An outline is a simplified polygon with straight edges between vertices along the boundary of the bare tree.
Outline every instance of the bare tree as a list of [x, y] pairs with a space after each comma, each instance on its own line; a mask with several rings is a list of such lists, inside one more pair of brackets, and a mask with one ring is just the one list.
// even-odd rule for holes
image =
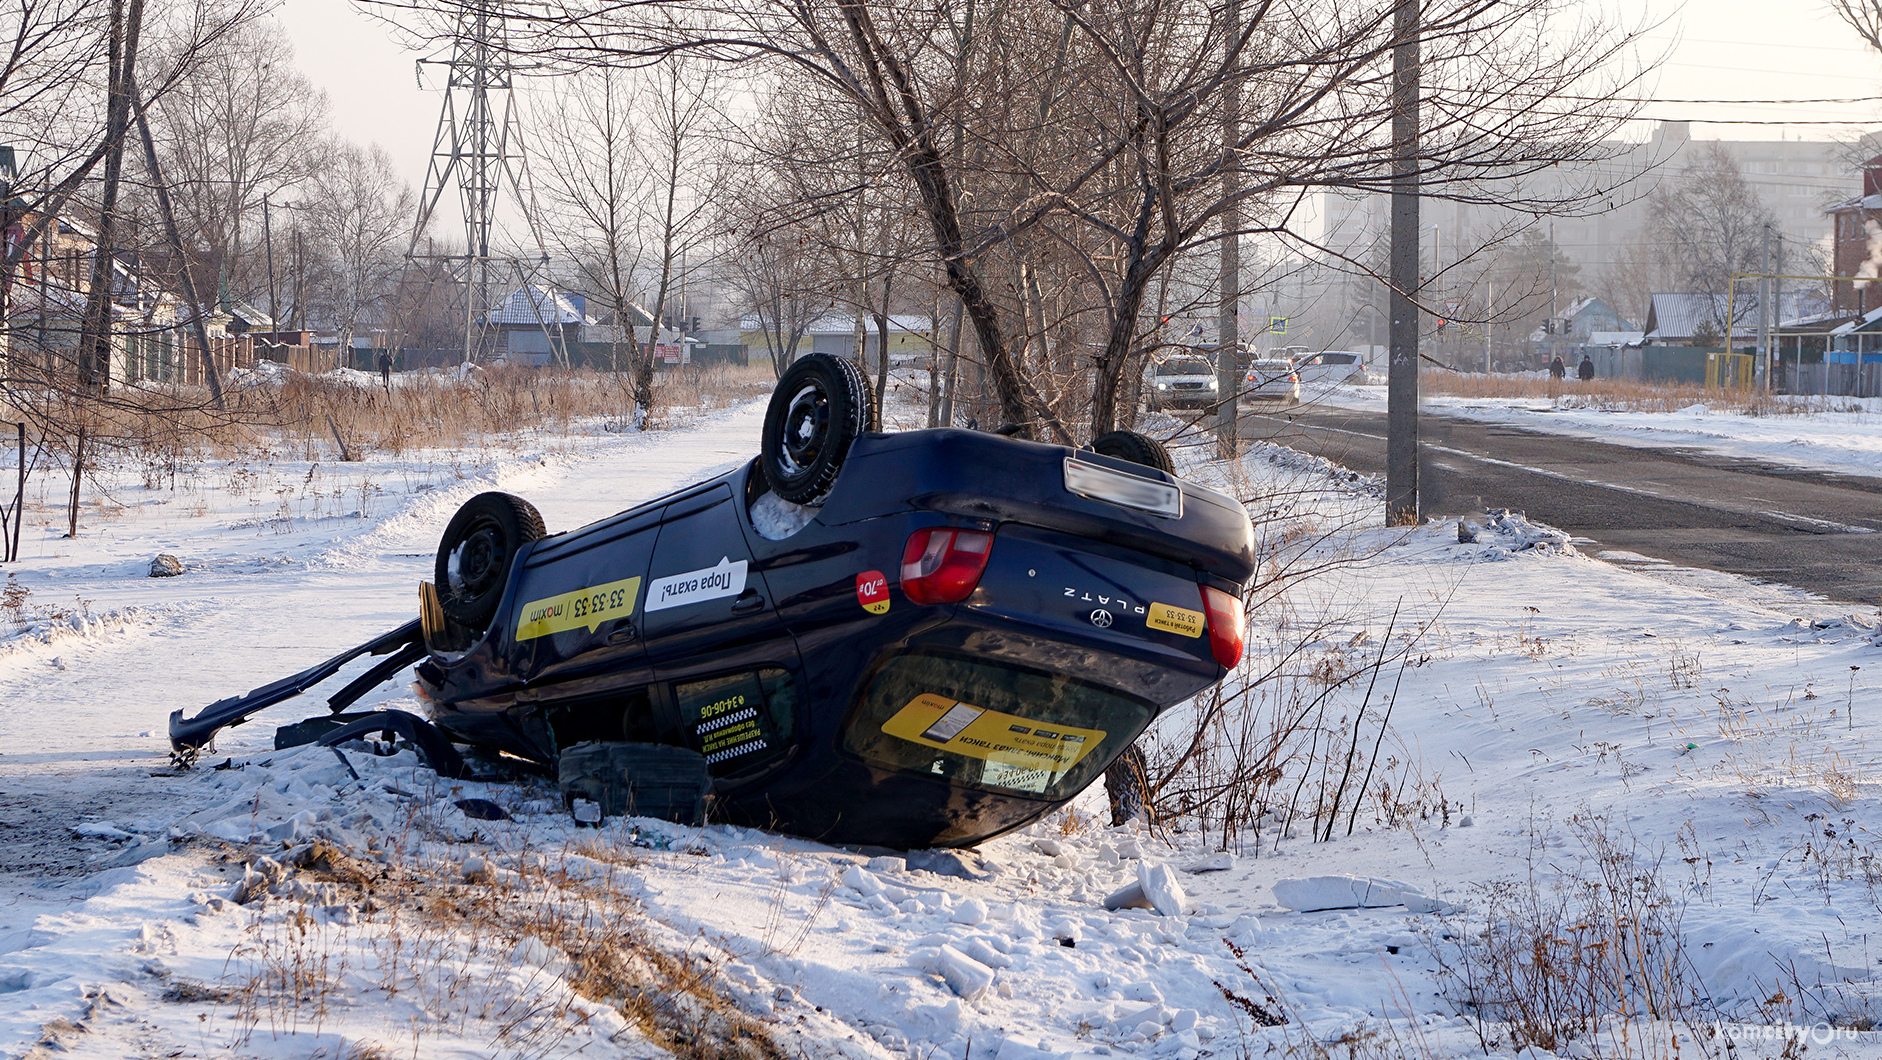
[[1708, 146], [1675, 177], [1663, 180], [1652, 196], [1652, 219], [1649, 230], [1652, 241], [1665, 249], [1686, 291], [1717, 295], [1713, 323], [1723, 335], [1729, 323], [1738, 328], [1752, 318], [1755, 281], [1737, 280], [1737, 297], [1732, 300], [1741, 319], [1727, 322], [1727, 294], [1734, 286], [1733, 275], [1763, 272], [1769, 231], [1778, 227], [1776, 218], [1724, 149], [1715, 143]]
[[381, 314], [404, 266], [401, 256], [415, 209], [415, 193], [398, 175], [389, 154], [377, 144], [363, 148], [344, 141], [325, 146], [326, 159], [307, 185], [305, 202], [311, 213], [309, 220], [316, 247], [326, 266], [321, 270], [329, 320], [341, 336], [341, 349], [348, 349], [361, 319]]
[[[708, 190], [715, 183], [709, 168], [718, 144], [712, 128], [722, 110], [720, 81], [707, 63], [677, 54], [652, 70], [643, 98], [639, 158], [648, 175], [647, 194], [642, 201], [643, 229], [656, 260], [651, 263], [653, 332], [635, 364], [634, 393], [638, 421], [644, 426], [654, 404], [653, 379], [658, 331], [668, 314], [670, 294], [685, 278], [689, 253], [702, 247], [711, 234], [708, 223], [712, 200]], [[695, 252], [690, 259], [695, 266], [699, 258]]]
[[793, 361], [807, 330], [834, 307], [836, 278], [815, 224], [787, 221], [781, 214], [802, 197], [785, 184], [785, 172], [760, 162], [749, 162], [734, 169], [740, 180], [719, 197], [722, 254], [716, 277], [732, 291], [742, 316], [754, 317], [775, 376], [780, 377]]
[[1829, 0], [1829, 6], [1832, 12], [1846, 22], [1866, 44], [1882, 52], [1882, 0]]
[[158, 101], [154, 122], [166, 174], [172, 183], [181, 225], [199, 260], [199, 284], [207, 289], [221, 277], [245, 297], [261, 290], [258, 228], [264, 197], [285, 188], [302, 186], [317, 168], [327, 132], [327, 99], [293, 65], [293, 53], [278, 24], [261, 20], [228, 35], [179, 87]]
[[[919, 4], [898, 0], [703, 0], [682, 9], [582, 0], [554, 0], [550, 4], [508, 7], [514, 48], [576, 63], [629, 64], [682, 53], [741, 63], [844, 116], [857, 114], [924, 224], [928, 249], [969, 320], [1003, 416], [1060, 440], [1071, 440], [1066, 417], [1088, 413], [1091, 432], [1117, 422], [1119, 394], [1156, 340], [1142, 320], [1161, 273], [1223, 239], [1255, 235], [1312, 247], [1300, 221], [1306, 199], [1328, 188], [1384, 189], [1390, 179], [1390, 56], [1395, 46], [1391, 1], [1336, 5], [1288, 0], [1248, 8], [1231, 30], [1221, 7], [1206, 0], [1132, 0], [1096, 6], [1076, 0]], [[1640, 72], [1624, 62], [1636, 37], [1593, 20], [1571, 24], [1554, 0], [1431, 0], [1420, 29], [1428, 127], [1418, 175], [1426, 195], [1503, 203], [1535, 214], [1574, 208], [1599, 188], [1559, 182], [1527, 192], [1508, 183], [1557, 166], [1606, 158]], [[811, 144], [798, 164], [825, 167], [849, 152], [847, 143]], [[1042, 393], [1054, 366], [1092, 380], [1088, 398], [1078, 386]], [[1237, 205], [1244, 220], [1238, 228], [1221, 221]], [[1239, 103], [1236, 123], [1222, 121], [1231, 99]]]
[[614, 317], [609, 368], [616, 371], [640, 361], [634, 301], [643, 256], [642, 205], [650, 193], [650, 174], [640, 159], [634, 74], [601, 67], [556, 80], [534, 115], [536, 154], [546, 164], [538, 166], [549, 224], [545, 225], [562, 256], [574, 266], [575, 282], [607, 306]]

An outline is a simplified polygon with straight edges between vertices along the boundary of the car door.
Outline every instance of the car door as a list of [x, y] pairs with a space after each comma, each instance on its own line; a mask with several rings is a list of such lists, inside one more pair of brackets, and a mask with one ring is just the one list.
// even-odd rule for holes
[[646, 683], [650, 678], [640, 627], [645, 583], [661, 523], [661, 508], [622, 514], [579, 535], [548, 540], [528, 554], [513, 598], [517, 601], [503, 631], [511, 643], [510, 654], [519, 677], [529, 684], [558, 683], [607, 675], [616, 683]]
[[669, 503], [655, 548], [644, 598], [642, 624], [651, 666], [661, 680], [672, 680], [748, 663], [798, 664], [795, 644], [776, 614], [775, 604], [762, 574], [752, 568], [752, 555], [741, 530], [732, 489], [722, 482]]
[[[670, 689], [671, 723], [712, 760], [715, 776], [739, 771], [748, 760], [772, 759], [783, 752], [794, 728], [795, 683], [790, 676], [800, 670], [796, 643], [777, 615], [774, 598], [761, 572], [753, 569], [751, 553], [740, 527], [736, 498], [728, 485], [720, 483], [670, 503], [655, 547], [646, 590], [642, 622], [650, 664], [657, 680]], [[733, 745], [728, 727], [751, 738]]]

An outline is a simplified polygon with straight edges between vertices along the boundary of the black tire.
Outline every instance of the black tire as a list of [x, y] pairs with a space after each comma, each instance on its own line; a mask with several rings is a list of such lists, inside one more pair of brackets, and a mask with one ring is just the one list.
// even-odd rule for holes
[[1174, 465], [1166, 448], [1158, 441], [1136, 432], [1125, 430], [1114, 430], [1098, 437], [1091, 444], [1092, 450], [1099, 454], [1154, 468], [1174, 475]]
[[773, 492], [786, 501], [801, 504], [813, 503], [829, 492], [857, 435], [876, 429], [873, 397], [868, 379], [854, 361], [826, 354], [812, 354], [799, 358], [781, 377], [769, 404], [762, 433], [760, 463], [764, 477]]
[[541, 514], [526, 500], [503, 492], [486, 492], [469, 499], [452, 518], [440, 541], [434, 572], [441, 608], [450, 619], [476, 630], [484, 630], [495, 615], [517, 552], [523, 545], [547, 536]]

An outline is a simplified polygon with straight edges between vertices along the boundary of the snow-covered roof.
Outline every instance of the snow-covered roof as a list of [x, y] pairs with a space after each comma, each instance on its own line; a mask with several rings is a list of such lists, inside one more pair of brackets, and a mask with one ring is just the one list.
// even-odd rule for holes
[[1652, 293], [1645, 337], [1661, 340], [1681, 340], [1690, 338], [1704, 326], [1722, 327], [1729, 307], [1740, 323], [1756, 317], [1756, 298], [1749, 295], [1732, 300], [1724, 293]]
[[1831, 330], [1830, 334], [1835, 335], [1847, 334], [1859, 331], [1869, 332], [1879, 330], [1876, 326], [1877, 322], [1882, 320], [1882, 306], [1865, 314], [1859, 319], [1850, 321]]
[[573, 295], [555, 291], [545, 285], [528, 285], [512, 292], [486, 315], [485, 323], [500, 325], [540, 325], [589, 324], [596, 322], [582, 311]]
[[1829, 213], [1847, 212], [1853, 210], [1882, 210], [1882, 194], [1871, 194], [1873, 195], [1853, 197], [1836, 203], [1826, 207], [1824, 212]]
[[[839, 335], [854, 334], [856, 327], [856, 318], [852, 315], [837, 315], [833, 314], [818, 318], [807, 328], [806, 335]], [[931, 325], [930, 317], [910, 314], [890, 314], [888, 318], [891, 330], [914, 334], [927, 332]], [[864, 322], [871, 335], [878, 330], [873, 316], [866, 316]], [[753, 317], [750, 327], [755, 328], [760, 326]]]
[[1586, 344], [1592, 346], [1640, 346], [1644, 340], [1644, 333], [1639, 331], [1596, 331], [1590, 333]]

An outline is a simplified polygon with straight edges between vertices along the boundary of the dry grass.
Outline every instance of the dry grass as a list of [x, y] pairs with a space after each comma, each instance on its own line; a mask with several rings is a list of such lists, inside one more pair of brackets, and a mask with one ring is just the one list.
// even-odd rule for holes
[[[318, 841], [277, 861], [251, 857], [245, 871], [258, 881], [247, 906], [254, 914], [220, 984], [181, 984], [175, 1000], [227, 1004], [245, 1037], [265, 1028], [274, 1034], [327, 1027], [363, 994], [406, 998], [425, 1014], [399, 1037], [475, 1033], [471, 1020], [492, 1032], [501, 1056], [546, 1058], [568, 1048], [569, 1034], [610, 1009], [659, 1046], [686, 1060], [776, 1060], [785, 1054], [765, 1023], [745, 1013], [722, 993], [710, 957], [675, 952], [657, 942], [631, 893], [636, 852], [595, 841], [561, 851], [493, 853], [466, 862], [413, 852], [429, 843], [393, 844], [378, 858], [364, 858]], [[352, 1047], [368, 1052], [384, 1045], [363, 1040]]]
[[1557, 862], [1536, 828], [1526, 877], [1481, 885], [1478, 896], [1481, 913], [1424, 925], [1424, 944], [1436, 959], [1442, 992], [1474, 1021], [1485, 1054], [1502, 1049], [1560, 1051], [1631, 1057], [1675, 1058], [1704, 1034], [1703, 990], [1684, 952], [1683, 903], [1665, 892], [1659, 856], [1642, 852], [1630, 836], [1615, 831], [1604, 817], [1583, 812], [1567, 822], [1580, 847], [1580, 861], [1544, 885], [1545, 870]]
[[[68, 467], [80, 426], [86, 431], [86, 463], [113, 458], [140, 467], [148, 487], [171, 485], [198, 460], [281, 456], [316, 461], [352, 461], [376, 454], [396, 456], [427, 449], [479, 450], [509, 446], [517, 441], [585, 429], [634, 430], [631, 378], [623, 374], [547, 368], [500, 367], [476, 371], [466, 377], [443, 373], [407, 373], [390, 389], [360, 383], [358, 374], [343, 378], [290, 375], [275, 383], [250, 379], [226, 388], [227, 409], [213, 409], [204, 390], [176, 387], [115, 390], [111, 403], [81, 402], [57, 390], [13, 391], [14, 404], [0, 409], [0, 419], [25, 419], [33, 425], [28, 440]], [[656, 375], [656, 406], [646, 426], [656, 430], [685, 424], [700, 412], [767, 395], [774, 381], [768, 366], [683, 368]]]
[[[1828, 411], [1863, 412], [1862, 403], [1836, 398], [1768, 394], [1760, 390], [1709, 389], [1695, 384], [1650, 383], [1598, 378], [1585, 383], [1570, 378], [1563, 384], [1559, 405], [1658, 413], [1674, 412], [1700, 403], [1713, 411], [1730, 411], [1755, 416], [1798, 414]], [[1549, 381], [1538, 376], [1443, 372], [1427, 369], [1420, 377], [1421, 393], [1469, 398], [1549, 400]]]

